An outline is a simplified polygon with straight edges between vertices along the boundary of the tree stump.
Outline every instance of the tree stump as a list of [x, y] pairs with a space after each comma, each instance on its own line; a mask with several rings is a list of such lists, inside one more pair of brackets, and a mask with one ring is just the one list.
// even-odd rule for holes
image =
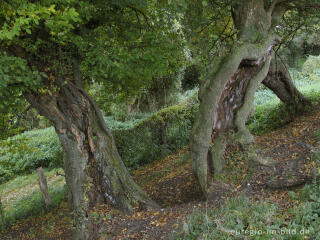
[[45, 177], [44, 172], [42, 167], [41, 167], [37, 169], [38, 175], [38, 180], [39, 186], [43, 196], [46, 207], [47, 209], [51, 204], [51, 199], [48, 190], [47, 182]]

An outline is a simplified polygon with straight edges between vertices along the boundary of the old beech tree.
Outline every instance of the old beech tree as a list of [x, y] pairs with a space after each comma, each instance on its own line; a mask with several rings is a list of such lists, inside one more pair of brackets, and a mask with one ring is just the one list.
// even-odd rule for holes
[[[58, 135], [65, 153], [64, 164], [70, 206], [73, 213], [73, 239], [96, 239], [99, 231], [90, 219], [90, 209], [100, 203], [108, 203], [121, 209], [130, 211], [134, 205], [157, 206], [133, 180], [119, 155], [112, 135], [105, 123], [99, 108], [85, 90], [91, 80], [113, 84], [117, 88], [131, 86], [132, 90], [144, 84], [155, 75], [159, 76], [176, 64], [174, 57], [178, 45], [171, 46], [174, 33], [170, 25], [170, 16], [164, 17], [169, 11], [153, 10], [158, 1], [132, 1], [128, 0], [116, 1], [42, 0], [38, 1], [28, 0], [0, 0], [0, 93], [2, 98], [18, 97], [23, 96], [42, 115], [50, 120]], [[125, 81], [127, 76], [130, 76], [129, 81]]]
[[[200, 108], [193, 127], [190, 146], [193, 163], [193, 170], [198, 179], [204, 194], [208, 197], [213, 174], [221, 171], [224, 165], [223, 158], [224, 152], [228, 142], [236, 141], [242, 144], [247, 144], [253, 141], [253, 137], [245, 125], [249, 114], [252, 110], [254, 95], [259, 85], [264, 80], [264, 84], [274, 90], [281, 99], [288, 104], [300, 102], [304, 99], [296, 90], [292, 83], [284, 73], [283, 68], [275, 69], [275, 63], [271, 64], [273, 56], [273, 47], [281, 41], [281, 37], [277, 33], [277, 28], [281, 27], [281, 18], [290, 11], [297, 11], [302, 14], [316, 14], [320, 6], [319, 1], [269, 0], [249, 0], [245, 1], [228, 1], [227, 6], [224, 10], [229, 12], [236, 32], [233, 36], [232, 46], [226, 53], [215, 56], [215, 64], [203, 82], [199, 92]], [[206, 1], [215, 9], [225, 1]]]

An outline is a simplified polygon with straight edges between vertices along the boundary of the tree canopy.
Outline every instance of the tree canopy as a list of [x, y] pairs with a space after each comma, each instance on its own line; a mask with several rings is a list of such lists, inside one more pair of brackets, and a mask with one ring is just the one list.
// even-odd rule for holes
[[166, 6], [156, 1], [104, 1], [2, 1], [1, 8], [1, 27], [0, 31], [2, 80], [0, 92], [6, 99], [10, 96], [19, 96], [22, 92], [36, 90], [53, 94], [56, 90], [54, 80], [60, 75], [72, 75], [72, 67], [74, 59], [80, 62], [80, 67], [84, 82], [87, 84], [93, 81], [103, 83], [108, 91], [122, 92], [122, 97], [139, 92], [148, 85], [153, 77], [172, 73], [184, 62], [182, 39], [177, 27], [172, 11]]

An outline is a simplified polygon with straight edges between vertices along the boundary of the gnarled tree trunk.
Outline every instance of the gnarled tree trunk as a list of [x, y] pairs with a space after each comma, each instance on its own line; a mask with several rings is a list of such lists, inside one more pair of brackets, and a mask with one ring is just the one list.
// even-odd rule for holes
[[306, 106], [310, 105], [310, 102], [305, 99], [304, 97], [295, 86], [287, 69], [283, 63], [273, 58], [270, 67], [269, 72], [267, 76], [262, 83], [276, 94], [279, 99], [289, 107], [298, 112], [305, 109]]
[[238, 141], [245, 144], [250, 142], [254, 139], [245, 125], [253, 105], [254, 95], [259, 85], [266, 77], [268, 73], [272, 56], [272, 49], [278, 38], [273, 31], [282, 12], [281, 8], [275, 10], [275, 5], [273, 5], [266, 11], [264, 0], [248, 0], [239, 4], [235, 3], [233, 7], [233, 15], [235, 26], [239, 31], [238, 40], [228, 55], [221, 60], [216, 70], [209, 74], [206, 81], [202, 85], [199, 92], [200, 108], [193, 127], [190, 144], [192, 160], [193, 171], [198, 179], [205, 196], [209, 196], [213, 173], [221, 171], [223, 164], [223, 157], [226, 145], [230, 141]]
[[90, 219], [90, 210], [99, 203], [108, 203], [125, 210], [131, 210], [134, 204], [141, 204], [151, 206], [156, 206], [132, 179], [121, 159], [119, 155], [112, 135], [105, 124], [99, 109], [92, 99], [79, 87], [70, 82], [65, 85], [61, 85], [59, 90], [53, 94], [55, 96], [28, 94], [27, 97], [28, 101], [38, 110], [40, 114], [47, 117], [53, 124], [61, 142], [65, 153], [64, 162], [64, 167], [66, 176], [66, 180], [69, 196], [68, 196], [73, 215], [73, 238], [78, 240], [87, 239], [97, 239], [99, 232], [99, 228], [94, 219]]

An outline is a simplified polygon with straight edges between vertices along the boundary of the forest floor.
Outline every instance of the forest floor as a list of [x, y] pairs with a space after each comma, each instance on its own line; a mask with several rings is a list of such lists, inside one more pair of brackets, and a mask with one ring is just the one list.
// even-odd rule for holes
[[[249, 149], [242, 149], [238, 146], [230, 147], [226, 156], [227, 163], [225, 173], [217, 178], [213, 187], [214, 193], [209, 201], [205, 201], [198, 185], [192, 173], [188, 146], [182, 149], [176, 153], [137, 170], [133, 172], [133, 177], [142, 187], [161, 207], [160, 209], [146, 210], [137, 209], [130, 216], [105, 205], [97, 210], [102, 213], [104, 224], [101, 239], [112, 239], [116, 240], [123, 239], [169, 239], [173, 235], [179, 232], [185, 217], [196, 209], [217, 208], [229, 198], [244, 195], [255, 201], [269, 201], [285, 209], [294, 204], [288, 195], [289, 191], [299, 191], [299, 186], [304, 184], [310, 177], [315, 166], [313, 159], [313, 150], [320, 147], [320, 106], [313, 110], [298, 117], [292, 122], [285, 126], [267, 134], [256, 137], [255, 142]], [[11, 228], [0, 233], [0, 239], [71, 239], [69, 213], [66, 202], [62, 202], [59, 207], [49, 211], [37, 217], [31, 217], [15, 224]], [[258, 149], [260, 161], [252, 160], [252, 149]]]

